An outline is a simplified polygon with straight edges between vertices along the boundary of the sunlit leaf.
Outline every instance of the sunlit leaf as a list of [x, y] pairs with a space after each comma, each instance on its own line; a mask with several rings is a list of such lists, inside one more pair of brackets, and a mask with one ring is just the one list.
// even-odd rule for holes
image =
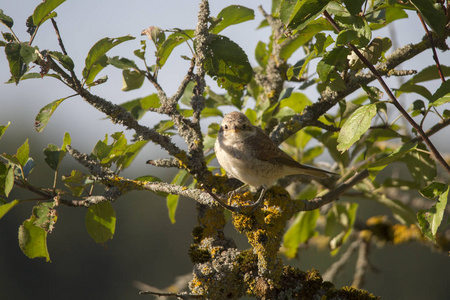
[[62, 4], [66, 0], [46, 0], [39, 4], [35, 9], [32, 16], [33, 18], [33, 22], [36, 26], [40, 26], [47, 20], [51, 17], [53, 17], [52, 11]]
[[107, 58], [105, 54], [111, 49], [116, 46], [126, 41], [136, 39], [131, 36], [123, 36], [118, 38], [109, 38], [107, 37], [100, 40], [90, 49], [88, 54], [85, 60], [85, 67], [83, 70], [83, 75], [88, 85], [94, 81], [95, 77], [107, 64]]
[[[0, 219], [15, 206], [21, 202], [18, 200], [14, 200], [10, 202], [2, 205], [0, 205]], [[0, 175], [0, 181], [1, 179], [1, 173]]]
[[[175, 223], [175, 216], [176, 210], [178, 205], [179, 195], [178, 195], [171, 194], [167, 196], [167, 205], [169, 213], [169, 217], [172, 223]], [[189, 179], [190, 175], [186, 170], [180, 170], [173, 179], [172, 184], [179, 186], [183, 186], [187, 181]]]
[[71, 192], [73, 196], [77, 197], [81, 196], [81, 195], [87, 186], [92, 185], [93, 183], [92, 179], [90, 179], [88, 175], [83, 173], [82, 172], [77, 170], [73, 170], [69, 176], [62, 176], [62, 180], [63, 180], [66, 187], [68, 187]]
[[437, 197], [437, 203], [428, 210], [420, 210], [417, 215], [419, 223], [422, 233], [433, 241], [435, 241], [437, 231], [442, 221], [443, 217], [447, 204], [450, 186], [442, 183], [434, 182], [421, 191], [424, 196], [433, 200]]
[[30, 146], [29, 148], [28, 138], [17, 150], [16, 156], [21, 166], [24, 166], [28, 160], [29, 156]]
[[355, 142], [359, 140], [362, 135], [369, 129], [371, 122], [377, 111], [375, 104], [370, 104], [361, 107], [356, 110], [346, 121], [343, 125], [339, 134], [338, 140], [338, 144], [337, 149], [342, 152], [348, 150]]
[[194, 30], [181, 30], [178, 32], [176, 32], [169, 35], [159, 48], [156, 53], [157, 60], [157, 64], [160, 68], [164, 66], [167, 60], [171, 54], [174, 48], [179, 45], [190, 40], [194, 35]]
[[285, 234], [283, 238], [283, 246], [285, 250], [283, 252], [288, 258], [292, 258], [296, 257], [298, 250], [299, 245], [308, 241], [309, 239], [317, 234], [316, 227], [316, 222], [320, 215], [320, 211], [316, 209], [312, 211], [304, 211], [299, 213], [296, 217], [291, 225]]
[[23, 223], [19, 228], [19, 232], [18, 236], [19, 240], [19, 245], [24, 254], [30, 258], [42, 257], [47, 259], [46, 260], [48, 263], [50, 260], [49, 254], [47, 246], [47, 233], [44, 229], [34, 225], [35, 220], [36, 222], [36, 217], [32, 214], [31, 218], [23, 222]]
[[5, 196], [8, 197], [9, 193], [10, 193], [14, 185], [14, 167], [11, 165], [0, 164], [0, 194]]
[[65, 97], [54, 101], [45, 106], [41, 109], [37, 115], [35, 120], [34, 129], [38, 132], [42, 132], [48, 123], [52, 115], [57, 108], [62, 102], [68, 98], [69, 97]]
[[291, 28], [295, 29], [296, 28], [300, 30], [305, 26], [311, 21], [315, 19], [318, 15], [322, 13], [325, 8], [330, 1], [331, 0], [312, 0], [296, 1], [282, 0], [280, 6], [280, 18], [284, 24]]
[[86, 215], [86, 227], [90, 235], [95, 241], [97, 243], [104, 243], [109, 240], [113, 238], [115, 232], [116, 216], [115, 210], [110, 202], [102, 202], [97, 204], [91, 205], [88, 209]]
[[7, 125], [0, 125], [0, 140], [1, 138], [5, 132], [7, 128], [8, 128], [11, 123], [9, 122], [8, 121]]
[[33, 207], [33, 214], [36, 218], [35, 222], [34, 220], [34, 225], [39, 227], [43, 229], [47, 232], [50, 233], [54, 228], [54, 224], [56, 223], [57, 219], [57, 213], [55, 209], [54, 210], [55, 204], [56, 203], [52, 201], [50, 202], [43, 202]]

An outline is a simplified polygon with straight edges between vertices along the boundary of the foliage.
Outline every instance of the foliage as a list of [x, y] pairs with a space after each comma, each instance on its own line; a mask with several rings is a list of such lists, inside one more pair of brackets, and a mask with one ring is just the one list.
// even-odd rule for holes
[[[43, 151], [46, 163], [55, 173], [54, 186], [47, 188], [36, 187], [28, 176], [36, 166], [31, 156], [27, 139], [15, 154], [0, 153], [0, 218], [28, 199], [12, 199], [8, 196], [13, 188], [25, 188], [45, 199], [34, 206], [31, 216], [19, 227], [19, 246], [29, 258], [43, 257], [50, 261], [47, 240], [57, 220], [57, 205], [87, 207], [86, 224], [88, 232], [97, 243], [105, 243], [114, 236], [116, 217], [112, 202], [128, 191], [145, 190], [166, 197], [170, 220], [174, 223], [179, 195], [191, 197], [199, 203], [199, 223], [193, 233], [194, 239], [190, 254], [195, 264], [196, 275], [190, 284], [191, 292], [211, 297], [222, 295], [225, 286], [233, 286], [228, 295], [235, 298], [246, 294], [271, 299], [284, 286], [286, 293], [293, 293], [286, 280], [286, 270], [276, 256], [282, 242], [282, 252], [289, 258], [297, 256], [299, 245], [325, 239], [334, 255], [346, 244], [356, 239], [363, 246], [372, 242], [395, 243], [417, 240], [437, 249], [448, 250], [450, 242], [445, 239], [443, 222], [447, 217], [450, 167], [428, 137], [450, 124], [450, 113], [446, 106], [450, 99], [450, 84], [445, 79], [450, 73], [450, 67], [434, 63], [430, 55], [430, 66], [418, 72], [396, 69], [399, 64], [436, 45], [446, 52], [445, 41], [449, 35], [446, 11], [440, 1], [416, 0], [403, 3], [395, 1], [274, 1], [271, 15], [260, 9], [266, 20], [259, 27], [270, 26], [273, 32], [268, 41], [258, 43], [255, 54], [259, 66], [252, 67], [244, 50], [229, 38], [218, 34], [226, 28], [254, 19], [254, 10], [234, 5], [226, 7], [215, 17], [209, 16], [207, 1], [202, 1], [197, 28], [166, 30], [153, 26], [143, 31], [156, 49], [154, 58], [147, 51], [147, 39], [142, 39], [134, 52], [137, 62], [127, 57], [109, 57], [109, 51], [123, 43], [135, 42], [135, 36], [104, 37], [93, 45], [87, 54], [82, 74], [76, 74], [73, 60], [65, 50], [41, 50], [32, 43], [42, 24], [50, 20], [56, 29], [56, 10], [64, 1], [48, 0], [39, 4], [27, 21], [31, 40], [24, 42], [13, 30], [14, 20], [0, 9], [0, 22], [7, 28], [0, 45], [4, 48], [11, 75], [10, 83], [20, 84], [21, 80], [51, 76], [66, 84], [74, 93], [53, 101], [43, 107], [36, 116], [35, 129], [42, 132], [61, 103], [71, 97], [82, 98], [113, 121], [135, 132], [134, 140], [129, 142], [122, 131], [98, 141], [89, 155], [76, 151], [67, 132], [60, 147], [51, 144]], [[333, 159], [335, 164], [327, 166], [340, 176], [318, 181], [302, 178], [281, 180], [282, 186], [292, 185], [290, 190], [299, 192], [290, 196], [280, 187], [272, 188], [262, 207], [250, 212], [244, 206], [254, 198], [250, 193], [235, 193], [229, 207], [220, 202], [221, 197], [234, 189], [233, 182], [222, 176], [212, 176], [213, 167], [208, 165], [215, 156], [211, 151], [219, 126], [213, 122], [206, 130], [200, 126], [200, 119], [223, 116], [224, 105], [243, 111], [251, 121], [264, 129], [288, 153], [301, 162], [313, 164], [325, 150]], [[407, 16], [406, 11], [416, 11], [432, 32], [426, 40], [387, 55], [392, 43], [389, 37], [373, 38], [372, 32]], [[120, 178], [119, 173], [129, 166], [148, 142], [161, 146], [172, 158], [148, 161], [155, 166], [179, 168], [172, 183], [165, 183], [152, 174], [135, 179]], [[93, 93], [96, 85], [107, 84], [107, 77], [97, 78], [109, 64], [123, 72], [123, 91], [140, 89], [147, 81], [156, 89], [155, 93], [114, 105]], [[158, 76], [175, 48], [184, 46], [192, 50], [191, 67], [176, 93], [170, 98], [158, 83]], [[233, 225], [246, 235], [254, 251], [252, 256], [225, 243], [222, 230], [225, 223], [223, 207], [233, 209]], [[393, 219], [376, 216], [363, 220], [359, 219], [357, 205], [353, 200], [354, 194], [387, 207]], [[73, 170], [69, 176], [59, 176], [58, 169], [68, 152], [89, 171]], [[138, 123], [144, 114], [160, 113], [166, 118], [150, 128]], [[227, 268], [214, 269], [214, 260], [232, 250], [236, 258]], [[410, 78], [398, 87], [387, 87], [381, 76], [406, 75]], [[319, 101], [314, 101], [301, 91], [314, 85], [321, 96]], [[395, 98], [405, 93], [411, 106], [405, 111]], [[215, 273], [231, 272], [224, 282], [210, 282]], [[187, 150], [181, 150], [172, 140], [174, 134], [185, 140]], [[436, 90], [431, 90], [426, 83], [437, 78], [443, 81]], [[440, 120], [424, 128], [425, 121], [433, 113]], [[203, 78], [208, 74], [218, 85], [207, 87]], [[412, 197], [419, 197], [426, 209], [416, 207]], [[396, 168], [409, 174], [404, 177], [394, 177]], [[397, 238], [401, 230], [411, 233], [405, 239]], [[66, 189], [56, 189], [56, 182], [63, 180]], [[105, 187], [102, 195], [93, 192], [99, 185]], [[9, 124], [0, 126], [0, 138], [7, 130]], [[408, 201], [399, 201], [398, 193], [406, 194]], [[320, 278], [307, 278], [313, 282], [325, 285]], [[292, 58], [298, 53], [304, 56], [298, 62]], [[409, 124], [399, 125], [399, 118], [404, 118]], [[373, 85], [377, 79], [384, 91]], [[423, 232], [421, 237], [413, 234], [414, 230]], [[243, 275], [258, 274], [249, 279]], [[381, 235], [379, 227], [387, 228]], [[39, 73], [32, 72], [37, 65]]]

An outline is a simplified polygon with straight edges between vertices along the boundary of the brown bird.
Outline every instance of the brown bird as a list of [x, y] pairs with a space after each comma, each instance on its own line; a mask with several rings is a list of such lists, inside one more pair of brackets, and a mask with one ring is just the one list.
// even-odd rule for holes
[[226, 115], [223, 120], [216, 140], [214, 149], [219, 163], [228, 174], [253, 187], [263, 187], [264, 191], [274, 183], [278, 179], [287, 175], [302, 174], [308, 175], [319, 178], [325, 178], [336, 174], [331, 172], [300, 164], [275, 145], [268, 135], [264, 133], [262, 129], [253, 125], [243, 113], [235, 111]]

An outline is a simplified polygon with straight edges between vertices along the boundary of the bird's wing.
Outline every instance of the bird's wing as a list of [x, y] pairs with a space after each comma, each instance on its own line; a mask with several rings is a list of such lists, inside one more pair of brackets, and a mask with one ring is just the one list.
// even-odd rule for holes
[[261, 128], [255, 126], [257, 133], [251, 136], [245, 140], [246, 146], [245, 148], [252, 152], [254, 156], [263, 161], [284, 160], [295, 161], [288, 155], [276, 146], [267, 134], [265, 134]]
[[287, 165], [293, 168], [297, 168], [300, 170], [299, 174], [305, 174], [320, 178], [326, 178], [332, 175], [337, 175], [337, 174], [316, 168], [309, 166], [303, 165], [294, 160], [294, 159], [275, 145], [268, 135], [265, 134], [260, 128], [255, 126], [258, 134], [254, 134], [245, 140], [246, 146], [245, 148], [252, 152], [252, 154], [260, 160], [282, 165]]

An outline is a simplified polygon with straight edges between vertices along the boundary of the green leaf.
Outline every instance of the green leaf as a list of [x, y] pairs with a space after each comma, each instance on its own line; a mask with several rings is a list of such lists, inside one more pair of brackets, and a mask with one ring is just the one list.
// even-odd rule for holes
[[316, 70], [318, 74], [321, 81], [325, 82], [329, 80], [331, 75], [333, 71], [338, 70], [342, 70], [343, 66], [346, 65], [347, 57], [350, 53], [349, 49], [343, 46], [337, 46], [329, 52], [325, 54], [322, 60], [318, 62]]
[[401, 223], [405, 225], [409, 225], [416, 224], [416, 219], [415, 212], [408, 206], [404, 204], [400, 201], [395, 199], [391, 199], [383, 195], [378, 196], [371, 194], [369, 197], [373, 199], [377, 202], [389, 208], [396, 219]]
[[[169, 214], [169, 217], [173, 225], [175, 222], [175, 215], [178, 204], [178, 202], [180, 195], [177, 195], [171, 194], [169, 195], [168, 195], [166, 200]], [[173, 179], [172, 184], [174, 184], [178, 186], [182, 186], [186, 183], [190, 176], [188, 172], [185, 170], [180, 170]]]
[[317, 234], [316, 229], [315, 231], [317, 219], [319, 218], [320, 214], [318, 209], [311, 211], [303, 211], [298, 214], [293, 222], [290, 227], [285, 234], [283, 238], [283, 246], [285, 249], [283, 253], [289, 258], [295, 258], [297, 254], [299, 245], [302, 243], [306, 243], [309, 239]]
[[132, 100], [126, 102], [121, 104], [120, 105], [132, 114], [137, 120], [141, 119], [150, 108], [156, 108], [160, 107], [161, 103], [160, 104], [159, 98], [157, 94], [152, 94], [145, 97]]
[[416, 188], [421, 188], [426, 186], [430, 182], [434, 180], [437, 174], [435, 161], [428, 152], [427, 147], [423, 143], [419, 143], [415, 151], [413, 151], [406, 153], [402, 160], [406, 163], [409, 170], [414, 180], [418, 186]]
[[5, 47], [5, 53], [9, 64], [10, 72], [13, 80], [17, 85], [20, 80], [21, 77], [26, 73], [27, 69], [27, 65], [23, 59], [20, 52], [21, 48], [21, 44], [13, 42], [14, 43], [8, 43]]
[[430, 99], [432, 96], [431, 92], [426, 88], [423, 86], [415, 84], [411, 82], [407, 82], [403, 84], [397, 89], [398, 92], [402, 92], [400, 94], [403, 92], [410, 93], [416, 93], [422, 96], [427, 99]]
[[261, 67], [265, 67], [267, 64], [269, 56], [267, 45], [266, 43], [259, 41], [255, 49], [255, 58], [257, 62]]
[[36, 26], [40, 26], [47, 20], [51, 17], [53, 17], [52, 11], [62, 4], [66, 0], [45, 0], [35, 8], [35, 9], [32, 16], [33, 18], [33, 22]]
[[351, 29], [347, 29], [340, 31], [336, 39], [336, 45], [339, 46], [346, 45], [358, 39], [358, 35], [356, 31]]
[[194, 30], [181, 30], [178, 32], [173, 33], [167, 37], [167, 38], [156, 52], [157, 62], [158, 67], [162, 68], [165, 64], [170, 55], [175, 47], [193, 38], [194, 34]]
[[62, 53], [55, 51], [48, 51], [49, 55], [60, 63], [66, 69], [70, 71], [72, 71], [74, 68], [74, 63], [71, 58], [67, 55], [65, 55]]
[[413, 151], [417, 147], [417, 143], [405, 143], [399, 147], [393, 152], [387, 156], [383, 158], [379, 159], [375, 162], [369, 165], [369, 170], [371, 174], [372, 179], [374, 178], [376, 174], [389, 164], [395, 162], [399, 160], [406, 154], [409, 152]]
[[[423, 69], [408, 80], [405, 84], [408, 83], [416, 83], [428, 81], [437, 79], [441, 79], [440, 78], [439, 72], [435, 65], [431, 65]], [[450, 68], [449, 66], [441, 65], [441, 67], [444, 77], [446, 77], [450, 76]]]
[[17, 150], [16, 156], [19, 161], [19, 162], [22, 167], [27, 163], [29, 157], [29, 153], [30, 147], [29, 149], [28, 138]]
[[124, 57], [114, 56], [116, 57], [108, 58], [108, 59], [107, 63], [112, 65], [120, 69], [133, 69], [137, 71], [139, 70], [139, 69], [136, 64], [133, 60], [130, 60]]
[[69, 176], [62, 176], [62, 179], [66, 187], [68, 187], [74, 197], [80, 197], [86, 187], [93, 184], [93, 182], [89, 177], [87, 174], [82, 173], [82, 172], [77, 170], [73, 170]]
[[371, 104], [360, 107], [356, 110], [346, 121], [343, 125], [339, 134], [338, 141], [337, 149], [342, 152], [348, 150], [355, 142], [359, 140], [362, 135], [369, 129], [371, 122], [377, 111], [376, 104]]
[[59, 105], [65, 100], [70, 97], [66, 97], [54, 101], [45, 106], [40, 110], [35, 119], [34, 129], [38, 132], [42, 132], [48, 123], [52, 115]]
[[255, 16], [253, 10], [239, 5], [232, 5], [225, 8], [218, 14], [217, 19], [221, 19], [212, 30], [211, 33], [216, 34], [220, 32], [227, 27], [233, 25], [241, 23], [249, 20], [253, 20]]
[[444, 32], [444, 28], [447, 22], [446, 17], [444, 11], [441, 6], [433, 1], [427, 0], [411, 0], [411, 2], [421, 14], [426, 22], [438, 35], [442, 36]]
[[11, 123], [9, 122], [8, 121], [7, 125], [0, 125], [0, 140], [1, 138], [5, 132], [7, 128], [8, 128]]
[[[18, 200], [14, 200], [10, 202], [2, 205], [0, 205], [0, 219], [15, 206], [21, 202]], [[0, 177], [1, 179], [1, 174]]]
[[[444, 184], [437, 182], [435, 182], [430, 185], [421, 191], [422, 194], [431, 199], [438, 198], [436, 204], [432, 206], [429, 210], [420, 210], [417, 215], [419, 223], [422, 233], [433, 241], [435, 241], [436, 234], [439, 227], [442, 221], [445, 210], [447, 204], [450, 187], [449, 185]], [[433, 196], [432, 198], [428, 196]]]
[[8, 28], [12, 28], [14, 23], [12, 18], [4, 14], [2, 9], [0, 9], [0, 22], [7, 26]]
[[35, 222], [34, 220], [34, 225], [39, 227], [45, 230], [46, 232], [51, 233], [57, 220], [57, 213], [55, 209], [54, 208], [56, 204], [56, 203], [52, 201], [50, 202], [46, 202], [40, 203], [37, 205], [33, 207], [33, 214], [36, 218]]
[[165, 31], [160, 28], [155, 26], [151, 26], [142, 31], [141, 35], [147, 35], [147, 36], [155, 45], [157, 49], [161, 46], [161, 44], [166, 40]]
[[326, 218], [325, 235], [331, 237], [330, 243], [330, 247], [333, 255], [336, 254], [340, 246], [347, 240], [351, 233], [356, 216], [356, 212], [359, 204], [353, 203], [345, 205], [339, 204], [335, 204], [329, 211]]
[[115, 232], [116, 216], [115, 210], [110, 202], [102, 202], [97, 204], [92, 205], [88, 208], [86, 216], [86, 227], [90, 235], [95, 241], [97, 243], [104, 243], [109, 240], [112, 239]]
[[432, 96], [430, 100], [430, 105], [437, 107], [443, 104], [448, 103], [450, 102], [450, 81], [446, 80], [448, 81], [442, 82], [440, 86]]
[[116, 163], [119, 168], [123, 170], [123, 169], [127, 168], [131, 164], [142, 149], [148, 142], [148, 140], [144, 140], [146, 141], [137, 141], [134, 143], [128, 146], [123, 152], [123, 153], [117, 161]]
[[249, 83], [253, 75], [253, 70], [244, 51], [236, 44], [226, 37], [222, 36], [212, 36], [210, 41], [207, 46], [207, 52], [204, 66], [207, 73], [210, 76], [216, 81], [219, 86], [228, 90], [242, 90], [247, 83]]
[[5, 195], [7, 198], [14, 185], [14, 167], [10, 164], [6, 165], [4, 164], [0, 164], [0, 194]]
[[301, 29], [314, 19], [325, 10], [325, 8], [330, 1], [331, 0], [309, 0], [297, 1], [283, 0], [280, 5], [280, 18], [283, 23], [289, 27], [294, 29], [295, 28], [299, 30]]
[[116, 46], [126, 41], [136, 39], [130, 35], [116, 38], [109, 38], [107, 37], [100, 40], [91, 48], [85, 60], [85, 67], [83, 70], [83, 75], [88, 85], [94, 81], [95, 77], [107, 64], [107, 58], [105, 54], [111, 49]]
[[35, 225], [36, 218], [33, 214], [30, 219], [26, 220], [19, 228], [18, 239], [19, 237], [19, 245], [21, 249], [26, 256], [30, 258], [43, 257], [47, 259], [45, 260], [49, 263], [50, 259], [47, 246], [47, 232], [43, 229]]
[[142, 86], [145, 79], [145, 76], [139, 72], [134, 70], [124, 69], [122, 72], [123, 78], [123, 82], [122, 91], [128, 91], [136, 89], [138, 89]]
[[[288, 60], [297, 49], [305, 44], [311, 40], [315, 35], [319, 33], [327, 30], [332, 32], [333, 29], [331, 25], [327, 20], [322, 18], [315, 20], [311, 21], [307, 26], [303, 28], [300, 33], [294, 38], [283, 40], [283, 46], [280, 52], [280, 57], [286, 60]], [[315, 54], [320, 54], [319, 52]]]
[[50, 167], [51, 169], [56, 170], [57, 170], [60, 162], [64, 153], [60, 148], [53, 144], [49, 144], [44, 150], [44, 155], [46, 156], [45, 161]]
[[361, 7], [365, 0], [343, 0], [344, 3], [349, 12], [353, 15], [358, 15], [361, 11]]

